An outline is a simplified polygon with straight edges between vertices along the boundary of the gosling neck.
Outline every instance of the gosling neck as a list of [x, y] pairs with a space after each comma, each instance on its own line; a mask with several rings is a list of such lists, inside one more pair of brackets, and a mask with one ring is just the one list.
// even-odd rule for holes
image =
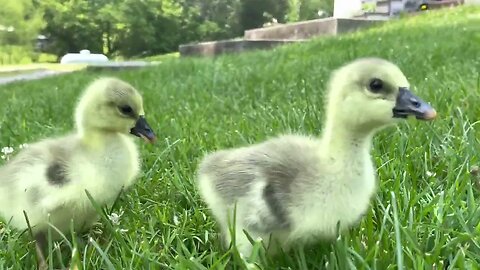
[[327, 153], [328, 156], [333, 157], [338, 157], [353, 156], [369, 154], [372, 144], [372, 140], [375, 130], [367, 130], [357, 129], [353, 126], [347, 124], [342, 121], [335, 121], [335, 119], [327, 119], [325, 127], [322, 136], [322, 152]]
[[96, 149], [102, 148], [105, 145], [106, 141], [110, 141], [119, 135], [120, 132], [101, 128], [91, 125], [81, 117], [78, 117], [76, 123], [76, 127], [78, 136], [83, 143], [88, 147]]

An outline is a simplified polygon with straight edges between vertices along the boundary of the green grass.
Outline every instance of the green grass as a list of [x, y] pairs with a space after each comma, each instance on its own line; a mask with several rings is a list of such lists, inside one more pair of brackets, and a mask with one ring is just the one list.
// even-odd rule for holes
[[170, 53], [159, 55], [149, 56], [138, 60], [140, 60], [152, 62], [169, 60], [178, 58], [180, 56], [179, 52], [172, 52], [174, 53]]
[[[223, 269], [225, 265], [242, 270], [240, 259], [231, 252], [221, 249], [214, 221], [194, 188], [194, 176], [198, 160], [208, 151], [257, 142], [280, 133], [291, 131], [318, 135], [322, 126], [325, 83], [331, 70], [357, 57], [378, 56], [394, 61], [401, 67], [411, 82], [414, 92], [435, 106], [440, 118], [430, 123], [409, 120], [395, 128], [386, 129], [375, 137], [373, 156], [378, 168], [380, 188], [370, 210], [361, 223], [333, 243], [322, 243], [294, 250], [284, 256], [269, 258], [259, 254], [264, 269], [398, 269], [401, 264], [407, 269], [454, 269], [480, 269], [480, 178], [469, 171], [472, 166], [479, 165], [479, 130], [476, 126], [480, 112], [480, 8], [462, 7], [406, 18], [370, 30], [336, 38], [326, 38], [265, 51], [206, 59], [170, 59], [158, 66], [141, 70], [108, 74], [123, 78], [139, 88], [144, 94], [147, 117], [161, 138], [155, 147], [138, 142], [142, 150], [143, 172], [134, 188], [123, 195], [112, 211], [116, 213], [124, 212], [118, 224], [104, 221], [88, 233], [91, 240], [85, 246], [80, 243], [74, 257], [87, 269]], [[23, 82], [0, 87], [0, 146], [13, 146], [16, 150], [20, 144], [69, 131], [73, 127], [72, 116], [76, 99], [87, 83], [101, 74], [82, 71], [76, 73], [32, 82]], [[0, 269], [34, 269], [34, 246], [30, 239], [13, 230], [0, 229]], [[52, 256], [55, 265], [68, 264], [72, 251], [66, 243], [60, 256], [54, 251]]]

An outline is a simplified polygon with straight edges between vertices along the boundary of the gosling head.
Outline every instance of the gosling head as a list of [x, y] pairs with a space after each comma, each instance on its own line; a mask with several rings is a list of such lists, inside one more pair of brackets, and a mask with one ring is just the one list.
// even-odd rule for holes
[[400, 69], [395, 65], [385, 60], [377, 58], [363, 58], [354, 61], [336, 70], [332, 76], [330, 83], [330, 89], [327, 108], [329, 117], [334, 117], [334, 121], [342, 123], [346, 125], [350, 128], [359, 131], [370, 131], [391, 124], [395, 124], [398, 120], [413, 116], [421, 120], [433, 120], [436, 116], [436, 111], [427, 103], [413, 94], [410, 90], [408, 81]]
[[142, 97], [134, 87], [124, 81], [114, 78], [101, 78], [96, 80], [88, 86], [80, 100], [76, 110], [76, 124], [80, 132], [85, 133], [93, 130], [107, 132], [130, 133], [152, 143], [156, 140], [156, 136], [146, 120], [143, 105], [143, 101]]

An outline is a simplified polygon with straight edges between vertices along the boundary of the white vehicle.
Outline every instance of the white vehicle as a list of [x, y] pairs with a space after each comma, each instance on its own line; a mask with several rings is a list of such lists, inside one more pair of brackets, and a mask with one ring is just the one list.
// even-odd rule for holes
[[88, 64], [105, 63], [109, 61], [108, 57], [102, 54], [93, 54], [88, 50], [84, 49], [86, 50], [82, 50], [78, 53], [68, 53], [62, 57], [60, 62], [61, 64], [80, 63]]

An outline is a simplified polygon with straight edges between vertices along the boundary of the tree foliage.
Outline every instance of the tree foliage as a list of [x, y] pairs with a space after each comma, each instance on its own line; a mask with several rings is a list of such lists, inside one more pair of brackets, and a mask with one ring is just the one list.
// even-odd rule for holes
[[232, 38], [242, 36], [245, 30], [259, 27], [274, 19], [281, 23], [318, 18], [318, 11], [324, 9], [331, 11], [333, 0], [14, 0], [0, 0], [3, 9], [0, 9], [0, 25], [13, 25], [19, 30], [15, 36], [7, 36], [0, 34], [0, 41], [11, 43], [26, 42], [41, 31], [49, 38], [50, 44], [48, 51], [60, 56], [69, 52], [76, 52], [85, 49], [113, 56], [133, 57], [159, 54], [176, 51], [179, 44], [201, 41]]
[[43, 12], [36, 1], [32, 0], [0, 0], [0, 45], [31, 45], [36, 36], [43, 27], [44, 27]]
[[261, 27], [267, 20], [274, 18], [279, 22], [285, 22], [286, 15], [288, 11], [288, 0], [241, 0], [241, 5], [240, 12], [239, 16], [240, 24], [244, 30]]

